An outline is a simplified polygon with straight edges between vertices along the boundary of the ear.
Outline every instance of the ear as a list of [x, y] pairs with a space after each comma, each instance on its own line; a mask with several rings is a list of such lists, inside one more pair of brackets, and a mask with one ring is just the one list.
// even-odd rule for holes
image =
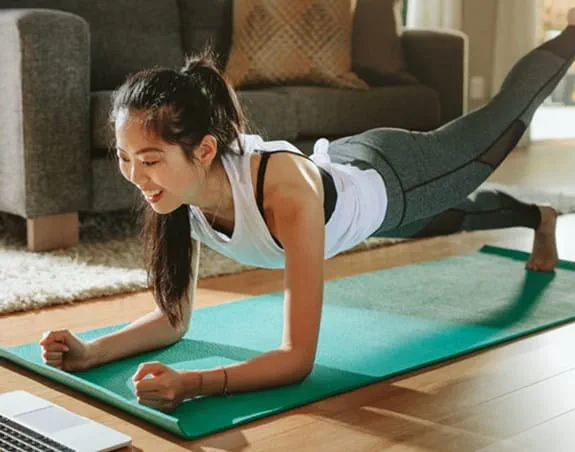
[[211, 163], [215, 157], [217, 153], [217, 141], [213, 135], [206, 134], [196, 149], [195, 153], [197, 158], [201, 164], [206, 164]]

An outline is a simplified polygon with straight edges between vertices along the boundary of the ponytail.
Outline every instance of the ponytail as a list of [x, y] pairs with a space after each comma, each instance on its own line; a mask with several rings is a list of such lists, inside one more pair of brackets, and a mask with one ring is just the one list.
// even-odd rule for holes
[[[208, 49], [201, 54], [187, 58], [184, 66], [178, 71], [167, 69], [156, 69], [138, 72], [127, 79], [114, 94], [111, 118], [113, 123], [121, 110], [146, 112], [145, 128], [163, 141], [179, 145], [190, 162], [194, 160], [194, 149], [208, 133], [216, 138], [218, 150], [215, 158], [220, 160], [222, 153], [231, 152], [231, 144], [237, 140], [240, 154], [244, 152], [240, 137], [245, 127], [245, 118], [233, 88], [224, 78], [216, 66], [213, 50]], [[157, 305], [168, 318], [172, 326], [177, 329], [182, 328], [184, 303], [189, 303], [191, 285], [193, 278], [191, 263], [193, 250], [188, 206], [184, 204], [168, 214], [158, 214], [142, 199], [140, 211], [142, 226], [141, 233], [145, 248], [145, 262], [149, 284], [153, 291]]]

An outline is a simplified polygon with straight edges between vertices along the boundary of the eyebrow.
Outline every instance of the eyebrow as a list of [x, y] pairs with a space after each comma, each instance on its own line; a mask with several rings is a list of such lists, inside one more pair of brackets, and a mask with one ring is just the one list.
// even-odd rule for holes
[[[138, 155], [151, 152], [163, 152], [162, 150], [155, 148], [151, 147], [148, 147], [144, 148], [135, 152], [135, 155]], [[117, 147], [118, 150], [122, 152], [127, 152], [119, 147]]]

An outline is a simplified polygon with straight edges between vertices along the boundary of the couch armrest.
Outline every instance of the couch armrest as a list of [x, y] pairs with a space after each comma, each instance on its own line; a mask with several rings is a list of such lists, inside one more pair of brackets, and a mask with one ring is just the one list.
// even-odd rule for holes
[[440, 98], [441, 123], [443, 124], [467, 112], [468, 47], [468, 38], [464, 33], [456, 30], [420, 29], [405, 29], [402, 35], [402, 42], [408, 71], [414, 75], [424, 84], [437, 90]]
[[89, 81], [90, 55], [89, 26], [81, 17], [69, 13], [44, 9], [0, 9], [0, 98], [2, 106], [0, 112], [0, 210], [29, 218], [33, 217], [88, 209], [91, 201], [91, 188], [89, 115], [90, 89]]

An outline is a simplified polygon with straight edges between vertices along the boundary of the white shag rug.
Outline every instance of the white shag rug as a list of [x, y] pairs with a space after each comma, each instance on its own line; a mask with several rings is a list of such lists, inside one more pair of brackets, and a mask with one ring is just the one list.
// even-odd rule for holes
[[[80, 245], [72, 249], [41, 253], [27, 252], [25, 238], [25, 219], [0, 213], [0, 314], [37, 308], [48, 305], [68, 303], [101, 296], [138, 291], [147, 288], [146, 274], [143, 268], [143, 246], [137, 235], [135, 218], [128, 213], [114, 214], [89, 214], [81, 216]], [[575, 212], [575, 194], [554, 193], [521, 187], [486, 183], [481, 187], [502, 190], [526, 202], [550, 204], [563, 213]], [[244, 271], [253, 268], [228, 259], [204, 246], [201, 251], [200, 278]], [[367, 240], [348, 252], [393, 244], [403, 240], [399, 239], [372, 238]]]

